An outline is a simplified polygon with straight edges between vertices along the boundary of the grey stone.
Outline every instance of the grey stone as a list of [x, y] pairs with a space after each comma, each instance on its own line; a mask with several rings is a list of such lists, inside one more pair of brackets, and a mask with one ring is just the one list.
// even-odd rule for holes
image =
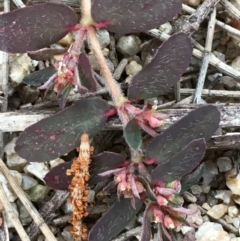
[[29, 175], [23, 173], [22, 176], [23, 177], [22, 181], [22, 185], [21, 185], [23, 189], [23, 190], [27, 190], [37, 185], [38, 183], [38, 181], [34, 179], [35, 178], [29, 176]]
[[119, 39], [117, 45], [117, 49], [120, 53], [124, 55], [124, 57], [133, 56], [139, 52], [140, 51], [140, 47], [141, 41], [137, 36], [133, 35], [128, 35], [130, 36], [124, 36]]
[[229, 171], [232, 167], [232, 162], [230, 158], [226, 157], [220, 157], [219, 159], [218, 157], [217, 164], [218, 167], [220, 172], [224, 172]]

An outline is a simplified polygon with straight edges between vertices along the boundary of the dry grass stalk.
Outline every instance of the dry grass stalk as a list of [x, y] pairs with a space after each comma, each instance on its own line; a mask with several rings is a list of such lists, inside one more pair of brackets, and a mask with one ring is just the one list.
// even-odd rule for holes
[[3, 204], [5, 210], [9, 218], [13, 224], [19, 236], [22, 241], [31, 241], [24, 229], [19, 219], [19, 218], [13, 209], [13, 208], [5, 192], [1, 183], [0, 184], [0, 196], [1, 204]]
[[69, 186], [70, 194], [70, 198], [69, 196], [68, 202], [72, 204], [73, 210], [72, 216], [70, 220], [72, 227], [71, 232], [73, 237], [76, 241], [85, 240], [87, 239], [87, 227], [82, 224], [82, 218], [88, 215], [87, 206], [88, 208], [88, 196], [89, 194], [87, 181], [88, 181], [90, 176], [89, 173], [90, 156], [93, 152], [93, 147], [90, 146], [88, 133], [87, 135], [86, 133], [81, 136], [81, 142], [79, 150], [78, 148], [79, 153], [79, 157], [74, 160], [71, 169], [67, 169], [67, 175], [72, 175], [74, 176]]
[[29, 200], [22, 189], [17, 183], [11, 174], [4, 162], [0, 158], [0, 170], [6, 178], [8, 180], [9, 184], [12, 188], [33, 219], [34, 221], [39, 227], [46, 239], [50, 241], [57, 241], [56, 237], [54, 235], [50, 229], [44, 221], [44, 220], [41, 216], [38, 211], [35, 207]]

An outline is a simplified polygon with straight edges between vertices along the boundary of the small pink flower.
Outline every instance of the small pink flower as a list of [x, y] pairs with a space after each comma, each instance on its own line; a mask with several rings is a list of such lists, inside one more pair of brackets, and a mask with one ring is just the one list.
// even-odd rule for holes
[[155, 188], [156, 190], [159, 194], [168, 196], [172, 194], [175, 194], [177, 192], [175, 190], [170, 188], [157, 187]]
[[181, 182], [178, 180], [174, 180], [176, 181], [173, 181], [169, 183], [167, 183], [166, 187], [169, 188], [176, 190], [176, 193], [179, 193], [181, 190]]
[[168, 200], [165, 198], [159, 195], [158, 197], [157, 195], [157, 202], [160, 206], [164, 206], [168, 204]]
[[171, 219], [169, 215], [165, 215], [167, 216], [164, 216], [164, 226], [169, 229], [174, 229], [175, 227], [173, 220]]
[[157, 223], [162, 223], [163, 221], [163, 214], [161, 210], [155, 207], [153, 207], [152, 214], [153, 212], [154, 222]]

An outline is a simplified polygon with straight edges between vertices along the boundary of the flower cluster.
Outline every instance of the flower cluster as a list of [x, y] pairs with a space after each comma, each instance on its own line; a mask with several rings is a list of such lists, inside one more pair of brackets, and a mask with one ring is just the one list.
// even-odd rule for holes
[[153, 189], [154, 192], [156, 196], [157, 202], [152, 205], [151, 209], [153, 220], [156, 223], [162, 223], [165, 227], [169, 229], [173, 229], [179, 227], [183, 224], [181, 220], [187, 215], [191, 215], [195, 213], [196, 213], [197, 210], [190, 210], [182, 207], [183, 203], [183, 198], [177, 194], [181, 191], [181, 185], [180, 181], [172, 181], [174, 182], [166, 183], [168, 184], [163, 183], [156, 185]]
[[73, 178], [69, 186], [70, 193], [70, 197], [67, 201], [72, 204], [73, 212], [70, 222], [72, 226], [71, 232], [73, 237], [76, 241], [80, 236], [83, 240], [87, 240], [87, 227], [82, 224], [81, 219], [88, 215], [87, 207], [88, 203], [87, 204], [89, 194], [87, 182], [90, 176], [89, 173], [90, 155], [93, 150], [89, 143], [89, 138], [87, 134], [83, 134], [81, 137], [81, 144], [79, 150], [79, 157], [74, 160], [72, 166], [71, 164], [71, 169], [67, 169], [67, 175], [73, 175]]
[[150, 135], [154, 137], [157, 135], [157, 131], [156, 133], [152, 128], [156, 128], [162, 126], [164, 123], [164, 119], [168, 118], [167, 117], [167, 115], [156, 111], [155, 107], [151, 104], [150, 103], [146, 103], [142, 109], [138, 108], [134, 106], [130, 103], [129, 102], [125, 102], [121, 108], [127, 111], [130, 116], [135, 119], [141, 128]]
[[118, 197], [119, 199], [122, 193], [125, 199], [126, 198], [131, 198], [133, 207], [135, 207], [135, 201], [134, 197], [141, 198], [140, 195], [142, 193], [146, 190], [145, 189], [143, 185], [140, 181], [137, 180], [137, 176], [135, 173], [136, 171], [141, 172], [142, 170], [143, 169], [138, 167], [144, 165], [140, 163], [134, 163], [129, 161], [125, 161], [127, 162], [123, 163], [122, 167], [99, 174], [101, 176], [106, 176], [112, 174], [114, 174], [114, 180], [117, 185], [117, 191]]

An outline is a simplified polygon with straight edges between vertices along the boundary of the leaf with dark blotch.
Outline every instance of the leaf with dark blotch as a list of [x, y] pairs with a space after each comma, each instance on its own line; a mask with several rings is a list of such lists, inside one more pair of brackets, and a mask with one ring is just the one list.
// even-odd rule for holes
[[182, 178], [181, 181], [181, 189], [180, 194], [181, 194], [186, 191], [192, 186], [198, 183], [198, 182], [202, 176], [205, 170], [205, 163], [203, 162], [191, 173], [190, 173]]
[[17, 140], [15, 148], [17, 154], [28, 161], [35, 162], [43, 162], [52, 160], [67, 153], [80, 145], [80, 136], [86, 132], [92, 138], [103, 128], [106, 122], [105, 114], [108, 109], [108, 105], [107, 102], [99, 98], [91, 98], [78, 101], [73, 105], [54, 115], [41, 120], [25, 129]]
[[36, 86], [36, 87], [40, 86], [46, 82], [50, 77], [54, 75], [57, 71], [54, 66], [49, 66], [51, 67], [48, 67], [38, 71], [36, 71], [28, 75], [23, 78], [23, 82], [28, 85], [32, 86]]
[[162, 133], [154, 138], [146, 148], [146, 158], [154, 160], [157, 164], [163, 163], [167, 161], [189, 144], [193, 140], [202, 138], [209, 139], [217, 130], [219, 126], [220, 118], [220, 113], [216, 107], [211, 105], [206, 105], [195, 110], [191, 112], [186, 116], [182, 118]]
[[134, 101], [142, 99], [146, 99], [155, 97], [165, 93], [179, 81], [182, 74], [185, 72], [191, 61], [192, 51], [193, 50], [190, 38], [184, 33], [180, 32], [173, 35], [161, 45], [149, 64], [148, 64], [140, 71], [134, 76], [129, 87], [128, 92], [128, 100]]
[[89, 234], [89, 241], [106, 241], [110, 240], [119, 234], [133, 218], [138, 212], [140, 209], [143, 203], [140, 199], [135, 198], [136, 209], [133, 208], [131, 203], [131, 199], [123, 198], [121, 198], [121, 200], [116, 202], [104, 216], [94, 225]]
[[123, 155], [117, 153], [109, 152], [104, 152], [102, 153], [92, 157], [91, 159], [92, 159], [90, 166], [90, 171], [89, 169], [90, 174], [89, 185], [91, 185], [96, 184], [105, 180], [111, 176], [100, 176], [97, 174], [101, 173], [118, 168], [119, 166], [120, 165], [124, 163], [125, 159]]
[[92, 16], [95, 22], [101, 24], [108, 30], [112, 32], [124, 34], [129, 33], [133, 33], [146, 31], [156, 27], [172, 19], [177, 13], [181, 11], [182, 7], [182, 0], [137, 0], [139, 1], [131, 0], [94, 0], [93, 3], [91, 13], [92, 11]]
[[55, 55], [59, 55], [64, 53], [67, 52], [67, 48], [56, 49], [50, 48], [44, 48], [39, 50], [33, 51], [28, 51], [28, 55], [31, 59], [39, 61], [43, 60], [47, 60], [51, 58]]
[[74, 161], [69, 161], [71, 162], [62, 163], [56, 166], [49, 171], [44, 178], [46, 185], [55, 190], [68, 190], [68, 187], [71, 181], [73, 176], [70, 176], [66, 175], [67, 168], [68, 169], [70, 169], [73, 162]]
[[130, 147], [134, 150], [138, 150], [140, 147], [142, 143], [141, 129], [140, 128], [138, 124], [135, 119], [131, 119], [127, 124], [124, 129], [124, 136], [126, 141]]
[[206, 150], [206, 146], [205, 141], [202, 137], [202, 139], [194, 140], [181, 151], [176, 154], [176, 155], [166, 162], [158, 165], [152, 172], [151, 174], [152, 182], [156, 183], [160, 181], [169, 182], [173, 181], [174, 180], [178, 180], [183, 176], [187, 174], [193, 170], [200, 162], [204, 156]]
[[144, 212], [143, 217], [143, 223], [141, 235], [141, 241], [147, 241], [151, 240], [151, 215], [150, 211], [151, 213], [149, 206], [147, 206]]
[[55, 3], [45, 3], [43, 4], [38, 4], [15, 10], [11, 12], [2, 14], [0, 16], [0, 50], [3, 51], [13, 53], [25, 53], [29, 51], [37, 50], [48, 46], [58, 41], [66, 35], [70, 30], [71, 32], [71, 27], [75, 26], [78, 22], [78, 18], [74, 10], [67, 6], [63, 4]]
[[85, 87], [91, 92], [96, 92], [97, 90], [97, 82], [94, 76], [93, 70], [91, 64], [87, 55], [85, 54], [87, 53], [81, 53], [79, 57], [78, 65], [80, 81], [81, 81], [81, 85]]

